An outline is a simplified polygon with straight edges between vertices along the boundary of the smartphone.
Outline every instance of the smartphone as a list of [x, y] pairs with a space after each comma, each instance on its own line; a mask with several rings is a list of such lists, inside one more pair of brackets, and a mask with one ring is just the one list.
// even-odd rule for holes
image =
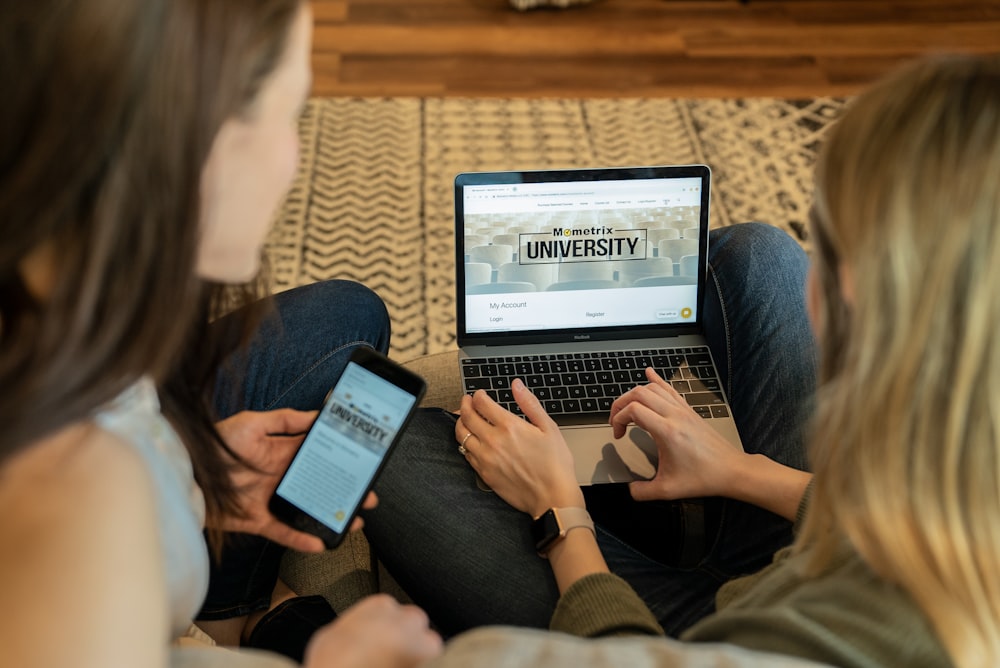
[[335, 548], [343, 539], [364, 500], [424, 394], [426, 384], [422, 378], [369, 348], [356, 348], [341, 377], [328, 394], [319, 413], [271, 498], [268, 507], [277, 518], [295, 528], [320, 537], [328, 548]]

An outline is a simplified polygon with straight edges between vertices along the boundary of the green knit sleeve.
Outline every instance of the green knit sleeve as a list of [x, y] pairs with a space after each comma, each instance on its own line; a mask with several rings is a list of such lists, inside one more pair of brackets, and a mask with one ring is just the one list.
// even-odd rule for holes
[[588, 638], [621, 635], [665, 635], [652, 613], [627, 582], [610, 573], [597, 573], [585, 577], [576, 582], [561, 596], [550, 622], [550, 629]]

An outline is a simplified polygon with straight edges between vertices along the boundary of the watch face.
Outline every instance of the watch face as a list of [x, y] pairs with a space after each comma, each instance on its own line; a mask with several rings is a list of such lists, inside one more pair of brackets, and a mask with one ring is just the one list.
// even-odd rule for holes
[[536, 550], [542, 555], [550, 545], [560, 537], [560, 527], [557, 518], [553, 509], [550, 509], [532, 523], [532, 536], [535, 542]]

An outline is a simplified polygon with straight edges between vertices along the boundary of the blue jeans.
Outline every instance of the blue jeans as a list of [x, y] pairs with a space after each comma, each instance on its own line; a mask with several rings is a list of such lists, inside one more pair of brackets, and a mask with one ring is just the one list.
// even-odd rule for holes
[[[495, 495], [477, 488], [472, 469], [458, 452], [453, 433], [454, 417], [442, 410], [424, 410], [415, 419], [375, 485], [381, 504], [366, 515], [365, 533], [379, 558], [416, 603], [424, 607], [441, 631], [448, 636], [479, 625], [500, 624], [547, 627], [559, 593], [548, 563], [535, 554], [528, 518]], [[710, 238], [708, 288], [704, 305], [704, 327], [746, 450], [805, 470], [803, 427], [810, 414], [815, 385], [816, 349], [805, 310], [804, 289], [809, 260], [799, 245], [781, 230], [762, 224], [746, 223], [713, 231]], [[774, 552], [791, 542], [791, 523], [762, 509], [731, 500], [714, 500], [719, 504], [717, 528], [701, 561], [684, 569], [661, 562], [622, 540], [606, 526], [597, 524], [598, 541], [610, 568], [632, 585], [672, 636], [714, 611], [715, 592], [728, 579], [758, 570], [769, 562]], [[637, 503], [628, 498], [616, 512], [628, 513]], [[655, 523], [649, 531], [664, 530]]]
[[[380, 298], [362, 284], [346, 281], [327, 281], [276, 294], [274, 298], [275, 309], [261, 323], [249, 345], [227, 362], [217, 379], [215, 394], [216, 411], [220, 419], [244, 410], [263, 411], [287, 407], [303, 410], [318, 410], [329, 389], [340, 376], [352, 352], [360, 345], [387, 353], [391, 329], [388, 314]], [[221, 562], [213, 560], [208, 594], [198, 619], [215, 620], [245, 615], [268, 607], [284, 548], [261, 537], [232, 533], [227, 539]], [[242, 314], [237, 312], [226, 317], [239, 318]]]

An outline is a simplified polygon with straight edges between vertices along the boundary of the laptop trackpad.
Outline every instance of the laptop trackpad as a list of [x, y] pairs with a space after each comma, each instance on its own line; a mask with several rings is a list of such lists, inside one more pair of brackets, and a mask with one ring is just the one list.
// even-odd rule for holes
[[623, 482], [651, 479], [655, 474], [658, 457], [656, 447], [648, 433], [637, 427], [630, 427], [623, 438], [615, 440], [610, 425], [586, 425], [582, 426], [562, 426], [561, 429], [574, 458], [578, 483], [582, 485]]
[[[582, 485], [648, 480], [655, 476], [658, 459], [657, 448], [650, 435], [638, 426], [629, 427], [625, 437], [615, 440], [610, 425], [562, 425], [561, 430], [574, 458], [577, 480]], [[732, 420], [713, 420], [707, 423], [737, 448], [743, 449], [735, 424]]]

